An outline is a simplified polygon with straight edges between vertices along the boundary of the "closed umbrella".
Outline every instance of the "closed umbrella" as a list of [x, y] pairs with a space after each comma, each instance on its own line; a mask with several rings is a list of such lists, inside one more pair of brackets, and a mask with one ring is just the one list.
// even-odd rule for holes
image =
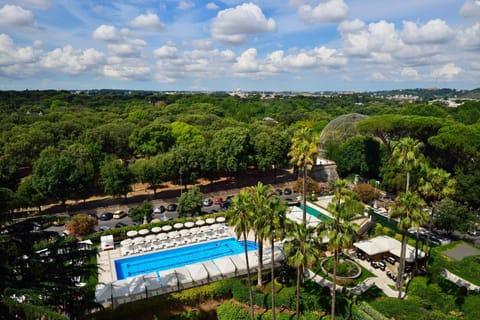
[[191, 228], [195, 226], [194, 222], [190, 221], [187, 222], [183, 225], [188, 228]]
[[168, 231], [172, 230], [172, 226], [168, 225], [164, 225], [163, 227], [162, 225], [162, 230], [164, 231]]
[[180, 229], [183, 228], [183, 223], [175, 223], [173, 227], [176, 229]]
[[145, 235], [149, 233], [150, 231], [147, 229], [140, 229], [138, 233], [141, 235]]
[[215, 223], [215, 219], [213, 218], [208, 218], [205, 220], [207, 224], [211, 224]]
[[205, 224], [205, 220], [199, 219], [201, 220], [198, 220], [194, 223], [198, 226], [201, 226]]
[[138, 234], [139, 233], [135, 230], [131, 230], [127, 232], [127, 236], [130, 237], [136, 237]]
[[154, 227], [150, 230], [154, 233], [158, 233], [162, 231], [161, 227]]

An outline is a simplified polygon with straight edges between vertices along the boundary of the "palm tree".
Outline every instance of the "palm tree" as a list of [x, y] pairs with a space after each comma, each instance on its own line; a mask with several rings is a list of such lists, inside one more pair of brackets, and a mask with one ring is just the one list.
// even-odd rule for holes
[[291, 163], [292, 163], [302, 169], [302, 186], [303, 216], [303, 221], [306, 222], [306, 189], [307, 169], [308, 165], [314, 164], [318, 151], [314, 140], [313, 139], [312, 132], [310, 128], [302, 128], [294, 134], [292, 141], [291, 149], [288, 155], [291, 157]]
[[[268, 213], [269, 204], [274, 198], [278, 196], [273, 190], [271, 186], [262, 184], [262, 182], [258, 182], [256, 186], [246, 188], [246, 191], [250, 199], [250, 210], [252, 214], [252, 227], [255, 232], [256, 238], [258, 242], [258, 256], [263, 258], [263, 243], [265, 239], [269, 238], [270, 230], [268, 227], [270, 217]], [[257, 281], [257, 287], [262, 288], [263, 286], [262, 277], [263, 267], [263, 263], [262, 259], [259, 259]]]
[[272, 315], [273, 320], [276, 318], [275, 313], [275, 260], [274, 255], [275, 253], [274, 248], [275, 250], [274, 244], [276, 240], [283, 239], [285, 235], [285, 231], [286, 213], [287, 207], [285, 201], [283, 201], [277, 196], [270, 200], [267, 207], [266, 214], [268, 221], [265, 225], [265, 233], [267, 234], [270, 241], [271, 249], [271, 281]]
[[300, 224], [292, 221], [289, 221], [287, 229], [287, 234], [288, 240], [284, 245], [284, 249], [288, 264], [297, 268], [296, 306], [296, 319], [299, 320], [300, 308], [300, 286], [302, 282], [302, 275], [305, 268], [314, 264], [321, 252], [320, 249], [320, 242], [317, 236], [315, 228], [308, 226], [305, 221]]
[[450, 178], [450, 174], [444, 170], [439, 168], [432, 168], [427, 165], [423, 165], [424, 176], [421, 180], [419, 190], [424, 197], [431, 199], [432, 210], [429, 225], [429, 231], [427, 235], [427, 249], [426, 247], [427, 260], [428, 262], [429, 252], [430, 236], [431, 234], [433, 221], [432, 220], [434, 216], [437, 202], [441, 200], [454, 194], [455, 188], [456, 180]]
[[402, 298], [403, 279], [404, 271], [406, 250], [408, 229], [414, 227], [416, 227], [424, 223], [429, 218], [422, 210], [425, 204], [422, 198], [416, 193], [414, 193], [409, 191], [404, 193], [399, 194], [391, 211], [390, 212], [390, 218], [395, 219], [399, 219], [397, 226], [402, 232], [401, 254], [400, 259], [397, 282], [398, 298]]
[[227, 212], [229, 221], [233, 224], [237, 238], [243, 237], [244, 243], [244, 251], [246, 263], [247, 271], [247, 275], [249, 292], [250, 312], [250, 319], [253, 320], [254, 318], [253, 292], [252, 290], [250, 269], [248, 255], [247, 239], [247, 235], [251, 228], [252, 214], [250, 210], [251, 207], [250, 202], [250, 196], [246, 190], [242, 190], [237, 196], [232, 199], [231, 205]]
[[395, 160], [397, 164], [402, 169], [406, 171], [406, 192], [410, 191], [409, 190], [410, 184], [410, 174], [413, 169], [417, 167], [421, 159], [420, 150], [423, 145], [420, 141], [409, 137], [405, 137], [395, 143], [392, 155]]
[[351, 222], [356, 215], [362, 213], [363, 209], [363, 205], [350, 197], [351, 193], [345, 180], [338, 179], [334, 185], [334, 197], [328, 209], [332, 215], [333, 219], [325, 220], [318, 227], [320, 234], [326, 234], [329, 239], [328, 246], [334, 253], [333, 276], [332, 296], [331, 315], [331, 319], [335, 319], [336, 290], [337, 272], [337, 265], [339, 257], [339, 250], [350, 247], [358, 234], [359, 226]]

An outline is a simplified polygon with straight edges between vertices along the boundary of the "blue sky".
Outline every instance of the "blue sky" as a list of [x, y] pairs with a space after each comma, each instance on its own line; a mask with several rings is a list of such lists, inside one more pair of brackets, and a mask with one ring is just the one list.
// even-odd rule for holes
[[184, 0], [124, 0], [120, 1], [90, 0], [0, 0], [0, 90], [49, 89], [94, 89], [185, 90], [208, 91], [241, 89], [247, 91], [322, 91], [326, 90], [363, 91], [402, 88], [447, 87], [465, 89], [480, 87], [480, 0], [264, 0], [246, 2], [234, 0], [212, 1]]

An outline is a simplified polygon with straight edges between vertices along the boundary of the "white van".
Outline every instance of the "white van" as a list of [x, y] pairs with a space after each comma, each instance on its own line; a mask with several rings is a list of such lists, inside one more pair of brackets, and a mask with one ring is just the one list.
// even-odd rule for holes
[[126, 212], [125, 212], [122, 210], [118, 210], [113, 213], [113, 218], [116, 219], [120, 219], [126, 216], [127, 216]]

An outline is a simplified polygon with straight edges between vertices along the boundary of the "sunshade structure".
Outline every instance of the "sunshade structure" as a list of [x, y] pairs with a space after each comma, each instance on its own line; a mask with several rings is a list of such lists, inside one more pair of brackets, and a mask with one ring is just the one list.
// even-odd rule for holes
[[172, 230], [172, 226], [170, 225], [165, 225], [163, 226], [162, 227], [162, 231], [166, 231], [167, 232], [171, 230]]
[[151, 242], [155, 240], [156, 239], [156, 235], [152, 234], [150, 234], [145, 237], [145, 242]]
[[195, 226], [195, 223], [191, 221], [186, 222], [184, 225], [186, 228], [191, 228]]
[[201, 219], [199, 221], [198, 219], [195, 223], [195, 225], [199, 226], [203, 226], [205, 224], [205, 220]]
[[[401, 251], [401, 242], [393, 238], [386, 236], [379, 236], [374, 238], [357, 242], [352, 245], [358, 249], [359, 249], [368, 255], [373, 256], [382, 255], [386, 253], [389, 253], [397, 257], [400, 257]], [[410, 263], [415, 261], [415, 248], [407, 244], [406, 255], [406, 261]], [[418, 249], [418, 258], [421, 259], [425, 257], [425, 253]]]
[[113, 283], [103, 284], [102, 282], [101, 284], [97, 284], [95, 292], [95, 298], [98, 303], [100, 303], [105, 306], [111, 306], [113, 298], [113, 293], [112, 291], [113, 287]]
[[137, 237], [133, 239], [134, 244], [143, 244], [145, 242], [145, 238], [140, 236], [141, 237]]
[[218, 267], [212, 262], [214, 261], [206, 261], [202, 263], [206, 270], [207, 270], [209, 276], [209, 280], [214, 281], [222, 279], [222, 274]]
[[120, 242], [121, 245], [124, 246], [128, 246], [132, 244], [132, 239], [128, 239], [130, 238], [126, 239], [125, 239]]
[[183, 223], [175, 223], [173, 227], [176, 229], [180, 229], [183, 228], [184, 224], [183, 226]]
[[193, 281], [190, 274], [188, 269], [185, 267], [180, 267], [175, 269], [176, 274], [178, 281], [178, 283], [180, 288], [183, 289], [189, 288], [193, 286]]
[[179, 235], [178, 231], [171, 231], [168, 233], [168, 237], [171, 238], [175, 238], [179, 236]]
[[162, 221], [158, 218], [155, 218], [151, 220], [151, 223], [158, 223]]
[[213, 218], [208, 218], [204, 221], [208, 224], [212, 224], [215, 223], [215, 219]]
[[[275, 245], [274, 248], [274, 261], [275, 265], [279, 265], [284, 261], [285, 257], [283, 250], [281, 245]], [[270, 247], [265, 247], [263, 251], [263, 262], [264, 266], [270, 266], [272, 262], [272, 257], [271, 259], [272, 252], [272, 248]]]
[[143, 277], [136, 277], [132, 278], [128, 278], [130, 279], [129, 284], [129, 297], [132, 297], [131, 301], [134, 301], [147, 298], [146, 297], [145, 284]]
[[139, 235], [147, 235], [150, 231], [151, 230], [145, 229], [141, 229], [138, 231]]
[[150, 273], [148, 274], [143, 276], [143, 279], [145, 283], [146, 293], [147, 298], [151, 296], [155, 296], [161, 294], [162, 292], [162, 284], [161, 280], [157, 274], [158, 273]]
[[129, 230], [131, 231], [127, 231], [127, 236], [132, 238], [137, 236], [138, 234], [139, 233], [135, 230]]
[[216, 218], [216, 222], [221, 223], [225, 222], [226, 220], [226, 218], [222, 216]]
[[229, 257], [221, 257], [223, 258], [214, 259], [213, 261], [214, 263], [218, 268], [224, 277], [232, 277], [236, 275], [236, 266], [233, 262]]
[[162, 240], [166, 239], [168, 238], [168, 234], [163, 232], [156, 235], [156, 237], [157, 239]]
[[162, 231], [161, 227], [154, 227], [150, 230], [154, 233], [158, 233]]
[[209, 278], [209, 274], [206, 268], [205, 267], [202, 263], [198, 263], [198, 264], [187, 265], [186, 268], [187, 268], [194, 283], [199, 284], [203, 284], [207, 283]]

